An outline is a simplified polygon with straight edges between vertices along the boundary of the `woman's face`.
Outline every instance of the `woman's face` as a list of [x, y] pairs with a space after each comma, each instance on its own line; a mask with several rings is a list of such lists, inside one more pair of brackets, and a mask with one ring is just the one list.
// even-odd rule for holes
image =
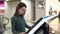
[[26, 11], [26, 7], [21, 7], [23, 8], [18, 9], [20, 15], [24, 15]]

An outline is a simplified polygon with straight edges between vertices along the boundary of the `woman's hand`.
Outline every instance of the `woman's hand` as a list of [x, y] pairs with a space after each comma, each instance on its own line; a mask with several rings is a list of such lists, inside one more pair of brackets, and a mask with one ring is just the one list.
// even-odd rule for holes
[[25, 32], [21, 32], [20, 34], [25, 34]]

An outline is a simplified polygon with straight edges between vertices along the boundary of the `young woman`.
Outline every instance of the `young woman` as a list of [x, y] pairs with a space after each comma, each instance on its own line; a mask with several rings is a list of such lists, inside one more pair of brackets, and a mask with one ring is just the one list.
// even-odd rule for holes
[[30, 28], [28, 29], [32, 28], [26, 24], [24, 17], [26, 10], [27, 6], [23, 3], [22, 2], [18, 4], [16, 8], [15, 14], [14, 15], [11, 19], [12, 29], [13, 34], [25, 34], [25, 27]]

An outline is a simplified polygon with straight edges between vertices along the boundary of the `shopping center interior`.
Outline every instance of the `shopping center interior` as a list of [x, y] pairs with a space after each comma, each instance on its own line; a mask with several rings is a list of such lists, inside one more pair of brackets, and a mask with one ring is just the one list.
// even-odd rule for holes
[[[52, 16], [48, 18], [46, 17], [47, 18], [47, 21], [43, 22], [43, 23], [41, 22], [42, 24], [39, 25], [42, 26], [44, 23], [47, 23], [50, 26], [46, 28], [49, 28], [49, 34], [60, 34], [60, 20], [59, 20], [59, 16], [58, 16], [60, 11], [60, 1], [59, 0], [0, 0], [0, 20], [1, 20], [1, 23], [5, 24], [5, 27], [3, 27], [5, 31], [3, 32], [3, 34], [13, 34], [11, 30], [11, 18], [14, 14], [15, 13], [15, 10], [18, 3], [22, 2], [25, 3], [27, 5], [27, 8], [26, 8], [26, 14], [24, 15], [26, 22], [28, 25], [33, 26], [39, 19], [42, 18], [42, 17], [45, 18], [45, 16], [49, 16], [49, 10], [50, 12], [53, 12]], [[32, 33], [30, 33], [35, 28], [32, 28], [33, 29], [28, 32], [28, 34], [32, 34]], [[42, 31], [38, 33], [35, 34], [43, 34], [43, 32]], [[29, 30], [26, 28], [26, 33]], [[40, 23], [40, 21], [38, 23]], [[35, 27], [37, 24], [36, 24]], [[41, 28], [41, 27], [38, 27]], [[3, 18], [3, 17], [5, 17]], [[6, 18], [4, 19], [4, 18]], [[40, 29], [41, 30], [41, 29]], [[34, 33], [33, 34], [34, 34]]]

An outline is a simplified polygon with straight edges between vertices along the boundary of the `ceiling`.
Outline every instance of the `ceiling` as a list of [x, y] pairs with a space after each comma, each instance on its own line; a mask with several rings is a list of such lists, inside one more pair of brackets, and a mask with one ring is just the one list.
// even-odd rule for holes
[[22, 1], [20, 0], [4, 0], [7, 1]]
[[4, 1], [5, 0], [0, 0], [0, 1]]
[[[7, 1], [22, 1], [20, 0], [4, 0]], [[32, 0], [31, 1], [35, 1], [36, 0]], [[27, 0], [24, 0], [25, 2]], [[27, 1], [29, 1], [31, 0], [28, 0]]]

